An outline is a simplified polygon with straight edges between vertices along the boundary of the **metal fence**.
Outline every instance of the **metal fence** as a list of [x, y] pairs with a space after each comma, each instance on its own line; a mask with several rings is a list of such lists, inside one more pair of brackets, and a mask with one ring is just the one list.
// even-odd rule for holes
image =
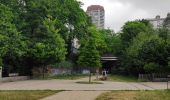
[[170, 73], [154, 73], [150, 74], [139, 74], [138, 79], [138, 80], [149, 81], [160, 81], [160, 82], [164, 81], [168, 81], [169, 79], [168, 80], [167, 76], [170, 75]]

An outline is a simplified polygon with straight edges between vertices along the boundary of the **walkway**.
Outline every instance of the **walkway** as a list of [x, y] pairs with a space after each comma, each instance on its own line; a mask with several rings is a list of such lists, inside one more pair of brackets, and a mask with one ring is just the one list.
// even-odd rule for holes
[[55, 95], [47, 97], [41, 100], [95, 100], [96, 97], [105, 92], [108, 92], [106, 91], [64, 91], [59, 93], [58, 93]]
[[[101, 94], [112, 90], [151, 90], [162, 89], [166, 89], [167, 87], [167, 86], [166, 82], [138, 82], [117, 82], [103, 81], [99, 81], [103, 83], [104, 84], [78, 84], [75, 82], [82, 81], [88, 81], [88, 77], [77, 80], [31, 80], [14, 82], [2, 83], [0, 83], [0, 90], [65, 90], [65, 91], [57, 93], [57, 94], [47, 97], [41, 100], [95, 100], [96, 97]], [[95, 79], [95, 77], [92, 77], [92, 79]]]
[[134, 82], [116, 82], [102, 81], [103, 84], [78, 84], [75, 82], [79, 81], [83, 81], [87, 80], [88, 82], [88, 78], [82, 78], [84, 79], [76, 80], [34, 80], [20, 81], [16, 82], [0, 83], [0, 90], [48, 90], [46, 89], [53, 90], [68, 90], [75, 91], [73, 90], [80, 91], [87, 90], [91, 91], [95, 90], [96, 91], [101, 90], [99, 91], [116, 90], [149, 90], [162, 89], [166, 89], [167, 87], [166, 82], [138, 82], [140, 83]]

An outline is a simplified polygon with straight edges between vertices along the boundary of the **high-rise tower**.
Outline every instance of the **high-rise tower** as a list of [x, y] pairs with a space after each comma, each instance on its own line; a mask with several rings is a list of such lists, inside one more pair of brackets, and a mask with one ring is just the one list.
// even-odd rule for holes
[[97, 5], [92, 5], [88, 7], [87, 10], [87, 14], [91, 17], [92, 23], [96, 25], [96, 27], [100, 29], [104, 29], [105, 25], [105, 11], [103, 6]]

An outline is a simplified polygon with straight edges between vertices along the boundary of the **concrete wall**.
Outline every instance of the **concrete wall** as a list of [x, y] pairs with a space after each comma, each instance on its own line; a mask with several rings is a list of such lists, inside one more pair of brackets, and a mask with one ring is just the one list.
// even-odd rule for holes
[[49, 69], [48, 73], [51, 75], [58, 75], [67, 74], [71, 74], [72, 69], [71, 71], [71, 69], [57, 68], [51, 68], [53, 69]]
[[27, 80], [31, 78], [28, 76], [17, 76], [15, 77], [8, 77], [2, 78], [1, 77], [0, 82], [9, 82], [18, 81]]

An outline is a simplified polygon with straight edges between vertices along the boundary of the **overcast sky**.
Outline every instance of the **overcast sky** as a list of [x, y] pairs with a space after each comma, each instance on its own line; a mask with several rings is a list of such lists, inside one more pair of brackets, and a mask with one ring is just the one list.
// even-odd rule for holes
[[117, 32], [120, 31], [121, 28], [126, 21], [134, 20], [136, 19], [149, 18], [153, 18], [157, 15], [159, 15], [162, 17], [166, 17], [167, 13], [170, 12], [170, 0], [77, 0], [84, 3], [84, 6], [82, 7], [86, 12], [87, 7], [90, 5], [100, 5], [104, 6], [105, 10], [105, 28], [110, 28]]

